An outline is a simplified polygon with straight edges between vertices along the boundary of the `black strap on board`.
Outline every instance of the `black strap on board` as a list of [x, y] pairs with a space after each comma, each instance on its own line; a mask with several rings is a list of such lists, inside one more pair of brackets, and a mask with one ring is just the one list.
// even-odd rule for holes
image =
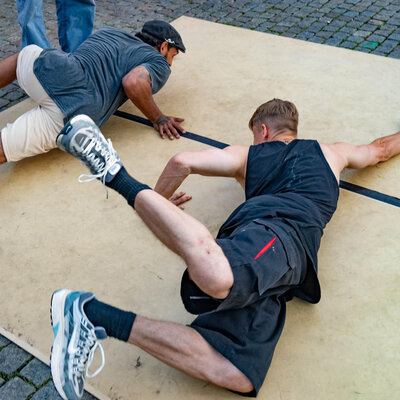
[[[387, 195], [376, 191], [341, 180], [340, 181], [340, 188], [380, 201], [394, 206], [400, 207], [400, 199], [396, 197]], [[192, 133], [188, 131], [184, 134], [180, 136], [182, 137], [200, 142], [217, 148], [222, 149], [230, 145], [221, 142], [199, 135]], [[123, 118], [146, 125], [153, 128], [153, 124], [147, 119], [131, 114], [118, 110], [113, 114], [119, 117]]]

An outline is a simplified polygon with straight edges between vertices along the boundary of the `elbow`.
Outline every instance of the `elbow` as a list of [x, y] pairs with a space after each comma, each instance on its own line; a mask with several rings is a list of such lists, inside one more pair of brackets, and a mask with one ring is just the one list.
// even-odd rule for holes
[[386, 161], [391, 158], [390, 146], [389, 145], [384, 139], [385, 138], [379, 138], [372, 142], [374, 150], [376, 161], [377, 163]]
[[139, 79], [141, 78], [134, 76], [136, 75], [129, 75], [131, 76], [127, 76], [123, 77], [121, 84], [125, 92], [129, 98], [133, 98], [142, 96], [147, 93], [151, 94], [151, 88], [149, 83], [145, 80]]
[[121, 83], [124, 90], [127, 95], [134, 93], [134, 89], [137, 85], [137, 79], [133, 76], [131, 76], [127, 75], [129, 76], [124, 76]]
[[175, 155], [171, 158], [168, 164], [174, 170], [175, 170], [179, 171], [181, 175], [187, 176], [192, 172], [189, 160], [189, 153], [183, 152]]
[[126, 91], [127, 89], [130, 85], [131, 78], [129, 76], [125, 76], [122, 78], [122, 82], [121, 82], [124, 89]]

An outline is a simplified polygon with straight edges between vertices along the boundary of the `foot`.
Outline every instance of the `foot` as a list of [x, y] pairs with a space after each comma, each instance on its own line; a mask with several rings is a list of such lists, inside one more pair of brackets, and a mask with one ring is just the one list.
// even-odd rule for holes
[[[55, 336], [51, 353], [51, 370], [54, 384], [61, 397], [65, 400], [79, 400], [83, 396], [85, 377], [93, 377], [99, 373], [104, 365], [104, 353], [101, 345], [98, 340], [108, 337], [103, 327], [95, 327], [88, 319], [84, 311], [84, 305], [95, 298], [94, 294], [87, 292], [73, 292], [63, 289], [53, 293], [51, 304], [51, 316], [53, 331]], [[88, 374], [88, 370], [92, 361], [94, 353], [99, 346], [102, 357], [102, 364], [96, 372], [90, 375]]]
[[77, 115], [68, 122], [58, 135], [56, 141], [57, 145], [60, 149], [69, 153], [80, 160], [90, 171], [91, 175], [84, 174], [79, 177], [79, 182], [84, 182], [93, 180], [97, 178], [102, 180], [103, 184], [110, 182], [122, 167], [119, 156], [113, 148], [112, 143], [110, 139], [106, 140], [95, 123], [93, 122], [91, 118], [85, 115]]

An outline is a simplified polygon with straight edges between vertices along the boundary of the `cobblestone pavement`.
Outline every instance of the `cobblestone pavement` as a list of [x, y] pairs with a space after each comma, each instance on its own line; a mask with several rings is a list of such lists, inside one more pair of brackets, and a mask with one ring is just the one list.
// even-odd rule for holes
[[[319, 43], [400, 59], [400, 0], [294, 0], [290, 1], [272, 0], [193, 0], [189, 1], [177, 0], [169, 0], [146, 2], [135, 0], [97, 0], [95, 29], [104, 26], [115, 26], [135, 33], [148, 19], [162, 19], [170, 21], [184, 15], [269, 33]], [[59, 399], [52, 384], [48, 367], [0, 335], [0, 400], [51, 399]], [[15, 0], [2, 0], [0, 20], [0, 60], [18, 51], [20, 41], [20, 28], [17, 21]], [[57, 27], [54, 0], [43, 0], [44, 18], [50, 43], [57, 48]], [[27, 97], [15, 82], [0, 90], [0, 112]], [[95, 399], [91, 396], [86, 394], [86, 399]]]
[[[170, 21], [184, 15], [269, 33], [380, 55], [400, 59], [400, 0], [282, 0], [189, 0], [169, 0], [145, 2], [136, 0], [97, 0], [95, 29], [105, 25], [119, 27], [128, 31], [135, 32], [142, 26], [144, 21], [151, 19], [162, 19]], [[0, 16], [0, 60], [18, 50], [20, 42], [20, 30], [17, 20], [15, 0], [2, 0], [2, 12]], [[54, 0], [43, 0], [44, 17], [50, 43], [57, 48], [57, 27]], [[16, 82], [0, 90], [0, 111], [13, 105], [22, 100], [26, 96]]]
[[[51, 379], [50, 367], [38, 360], [0, 334], [0, 400], [62, 400], [56, 391]], [[96, 400], [96, 398], [85, 392], [82, 400]]]

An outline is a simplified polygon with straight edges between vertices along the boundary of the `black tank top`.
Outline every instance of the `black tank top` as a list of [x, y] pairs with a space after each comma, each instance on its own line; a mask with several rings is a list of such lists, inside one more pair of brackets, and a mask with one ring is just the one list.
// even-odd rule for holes
[[284, 238], [289, 234], [297, 234], [308, 256], [309, 266], [306, 277], [301, 291], [295, 295], [313, 303], [318, 302], [320, 298], [320, 289], [317, 277], [317, 254], [324, 228], [331, 218], [336, 208], [339, 195], [338, 183], [322, 152], [321, 148], [317, 141], [311, 140], [294, 140], [287, 145], [280, 141], [267, 142], [254, 146], [250, 146], [248, 156], [245, 187], [246, 201], [237, 208], [223, 225], [218, 233], [218, 237], [227, 237], [233, 233], [236, 228], [254, 220], [260, 221], [272, 230], [285, 242]]

